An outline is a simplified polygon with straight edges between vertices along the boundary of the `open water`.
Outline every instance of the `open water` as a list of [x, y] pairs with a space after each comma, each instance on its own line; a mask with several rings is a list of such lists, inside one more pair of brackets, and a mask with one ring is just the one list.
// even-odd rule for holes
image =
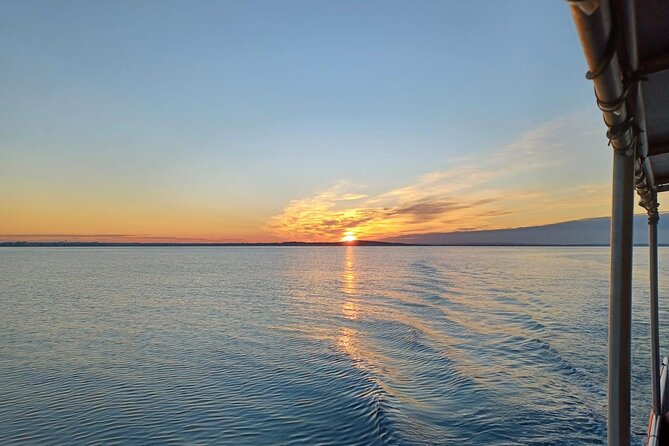
[[[200, 444], [477, 445], [602, 444], [605, 440], [606, 337], [608, 278], [608, 248], [366, 247], [116, 248], [0, 248], [0, 444]], [[636, 443], [642, 442], [648, 414], [649, 379], [646, 248], [635, 249], [633, 428]], [[669, 251], [660, 248], [661, 294], [666, 295]], [[660, 337], [665, 353], [669, 352], [669, 328]], [[666, 327], [669, 314], [663, 310], [661, 319]], [[660, 306], [666, 311], [669, 302], [661, 298]]]

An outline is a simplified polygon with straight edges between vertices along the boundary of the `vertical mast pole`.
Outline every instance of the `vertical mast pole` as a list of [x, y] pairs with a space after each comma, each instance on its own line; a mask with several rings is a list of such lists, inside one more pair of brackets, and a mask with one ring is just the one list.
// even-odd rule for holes
[[624, 100], [614, 109], [602, 105], [617, 103], [624, 97], [623, 74], [617, 53], [619, 41], [616, 37], [622, 29], [620, 24], [614, 23], [610, 0], [568, 0], [571, 5], [572, 15], [582, 44], [589, 70], [587, 77], [593, 81], [596, 96], [609, 130], [608, 135], [613, 151], [613, 178], [611, 232], [611, 255], [608, 338], [608, 406], [607, 433], [609, 446], [628, 446], [630, 442], [631, 304], [633, 239], [633, 216], [635, 181], [635, 137]]
[[[660, 359], [659, 336], [659, 326], [658, 283], [658, 258], [657, 235], [657, 228], [659, 217], [656, 205], [654, 209], [649, 211], [648, 215], [649, 233], [648, 241], [649, 251], [650, 291], [650, 333], [651, 355], [652, 397], [653, 411], [658, 416], [663, 416], [663, 411], [660, 392]], [[656, 193], [654, 193], [655, 203], [656, 204]]]
[[634, 168], [632, 156], [614, 150], [613, 169], [613, 196], [611, 226], [611, 262], [609, 304], [608, 367], [608, 446], [629, 445], [630, 435], [631, 314], [632, 267], [633, 245]]

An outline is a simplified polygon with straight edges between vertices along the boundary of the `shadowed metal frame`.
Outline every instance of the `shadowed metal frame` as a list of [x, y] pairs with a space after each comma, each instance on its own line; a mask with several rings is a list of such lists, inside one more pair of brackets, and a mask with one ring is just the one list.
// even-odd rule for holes
[[649, 231], [648, 235], [650, 282], [650, 332], [652, 391], [653, 396], [648, 429], [648, 445], [655, 445], [659, 440], [666, 410], [667, 369], [666, 360], [660, 376], [660, 364], [658, 308], [657, 224], [659, 219], [657, 193], [669, 190], [669, 118], [669, 48], [669, 8], [660, 0], [568, 0], [589, 68], [586, 77], [593, 81], [596, 101], [603, 114], [610, 146], [613, 150], [613, 173], [611, 231], [611, 263], [609, 301], [608, 398], [607, 436], [609, 445], [630, 445], [631, 323], [634, 189], [639, 194], [640, 204], [648, 213]]

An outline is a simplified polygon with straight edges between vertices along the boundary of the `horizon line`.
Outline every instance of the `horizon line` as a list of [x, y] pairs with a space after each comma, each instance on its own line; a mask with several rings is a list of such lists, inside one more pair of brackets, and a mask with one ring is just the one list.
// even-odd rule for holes
[[[567, 243], [446, 243], [435, 244], [390, 242], [370, 240], [358, 240], [354, 242], [302, 242], [298, 241], [278, 242], [230, 242], [198, 243], [142, 242], [107, 242], [29, 241], [8, 241], [0, 242], [0, 248], [17, 247], [139, 247], [334, 247], [338, 246], [345, 247], [353, 247], [357, 246], [366, 247], [610, 247], [610, 243], [577, 243], [573, 244]], [[647, 247], [649, 243], [634, 243], [634, 247]], [[659, 247], [669, 247], [669, 243], [659, 243]]]

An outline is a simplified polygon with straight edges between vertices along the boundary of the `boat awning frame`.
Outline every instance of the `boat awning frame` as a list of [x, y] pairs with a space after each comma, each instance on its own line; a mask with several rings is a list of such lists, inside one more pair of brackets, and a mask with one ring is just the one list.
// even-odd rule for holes
[[611, 232], [611, 275], [609, 295], [608, 364], [608, 403], [607, 430], [608, 444], [612, 446], [629, 446], [630, 440], [631, 334], [633, 231], [633, 193], [635, 188], [640, 198], [640, 205], [646, 209], [649, 217], [650, 332], [653, 401], [647, 443], [656, 444], [666, 409], [664, 402], [666, 386], [660, 385], [657, 252], [658, 192], [669, 191], [669, 31], [669, 9], [663, 0], [566, 0], [571, 4], [572, 13], [589, 68], [586, 77], [593, 82], [596, 102], [603, 114], [610, 145], [613, 149], [613, 176]]
[[[635, 154], [635, 182], [642, 206], [652, 213], [656, 212], [656, 201], [653, 193], [669, 191], [669, 30], [669, 8], [664, 0], [569, 0], [590, 68], [587, 77], [594, 81], [596, 101], [603, 113], [611, 145], [616, 150], [633, 150]], [[587, 46], [583, 39], [584, 31], [594, 37]]]

